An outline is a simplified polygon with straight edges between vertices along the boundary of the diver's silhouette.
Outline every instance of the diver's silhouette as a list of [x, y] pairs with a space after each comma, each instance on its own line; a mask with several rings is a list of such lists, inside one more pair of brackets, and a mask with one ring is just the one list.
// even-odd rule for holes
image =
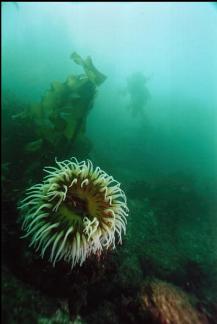
[[150, 93], [146, 85], [146, 84], [149, 79], [144, 76], [141, 72], [137, 72], [128, 77], [127, 82], [127, 89], [126, 87], [127, 92], [130, 96], [130, 102], [128, 106], [132, 113], [132, 116], [135, 117], [139, 115], [144, 115], [144, 108], [147, 104], [147, 103], [150, 98]]

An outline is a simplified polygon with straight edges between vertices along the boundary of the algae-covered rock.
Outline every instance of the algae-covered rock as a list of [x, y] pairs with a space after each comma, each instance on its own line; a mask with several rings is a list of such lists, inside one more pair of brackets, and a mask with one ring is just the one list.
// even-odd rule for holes
[[[20, 323], [24, 324], [35, 323], [43, 323], [39, 320], [42, 318], [45, 318], [49, 320], [54, 317], [57, 312], [61, 313], [61, 318], [67, 318], [69, 324], [69, 318], [68, 314], [63, 313], [60, 308], [56, 299], [46, 296], [29, 285], [25, 284], [20, 280], [15, 277], [11, 272], [4, 268], [2, 274], [2, 322], [5, 324], [13, 324]], [[59, 321], [59, 323], [65, 323], [60, 321]], [[52, 323], [51, 321], [48, 323]]]
[[155, 279], [152, 280], [145, 282], [143, 286], [139, 297], [141, 302], [141, 306], [144, 312], [144, 316], [148, 323], [171, 324], [193, 324], [191, 323], [200, 324], [209, 324], [206, 316], [198, 312], [194, 304], [196, 302], [188, 295], [180, 289], [169, 283]]

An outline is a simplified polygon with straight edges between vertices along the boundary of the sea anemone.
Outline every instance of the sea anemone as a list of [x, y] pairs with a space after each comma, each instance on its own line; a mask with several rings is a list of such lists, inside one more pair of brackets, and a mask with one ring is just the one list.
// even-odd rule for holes
[[120, 184], [110, 176], [98, 167], [94, 168], [90, 160], [78, 162], [76, 158], [60, 162], [56, 160], [57, 167], [45, 167], [44, 171], [48, 173], [44, 178], [42, 183], [33, 186], [27, 189], [25, 198], [20, 202], [19, 207], [21, 211], [23, 221], [22, 228], [25, 232], [24, 237], [31, 237], [31, 241], [30, 245], [35, 247], [36, 251], [40, 251], [42, 258], [49, 249], [49, 261], [55, 266], [56, 262], [63, 259], [73, 267], [79, 262], [81, 266], [88, 256], [95, 254], [99, 257], [105, 249], [115, 249], [115, 243], [122, 243], [122, 232], [126, 233], [126, 218], [128, 215], [128, 209], [124, 192], [120, 188]]

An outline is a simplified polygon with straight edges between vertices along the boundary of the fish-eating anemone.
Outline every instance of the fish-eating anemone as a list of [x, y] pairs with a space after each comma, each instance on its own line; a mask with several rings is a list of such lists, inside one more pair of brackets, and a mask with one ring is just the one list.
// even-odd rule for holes
[[56, 261], [63, 260], [71, 264], [72, 269], [78, 262], [81, 266], [88, 256], [95, 254], [100, 256], [104, 249], [114, 249], [116, 243], [122, 243], [122, 231], [125, 235], [126, 229], [127, 217], [129, 212], [124, 192], [120, 188], [120, 184], [110, 176], [98, 167], [94, 168], [90, 160], [78, 162], [76, 158], [60, 162], [56, 160], [57, 167], [45, 167], [44, 171], [48, 173], [44, 178], [42, 183], [30, 187], [26, 192], [26, 196], [19, 204], [23, 221], [22, 228], [25, 232], [24, 237], [30, 237], [31, 241], [30, 246], [34, 246], [40, 253], [42, 257], [49, 251], [49, 260], [55, 267]]

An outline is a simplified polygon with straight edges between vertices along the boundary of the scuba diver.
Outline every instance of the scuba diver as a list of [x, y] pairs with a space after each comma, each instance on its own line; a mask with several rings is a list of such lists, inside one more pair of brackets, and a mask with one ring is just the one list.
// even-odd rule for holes
[[140, 72], [136, 72], [131, 75], [127, 80], [127, 85], [126, 92], [129, 94], [130, 98], [130, 102], [128, 106], [128, 107], [131, 111], [133, 117], [137, 117], [139, 115], [144, 115], [144, 108], [147, 104], [147, 103], [151, 96], [149, 91], [146, 85], [147, 81], [151, 78], [147, 78]]

